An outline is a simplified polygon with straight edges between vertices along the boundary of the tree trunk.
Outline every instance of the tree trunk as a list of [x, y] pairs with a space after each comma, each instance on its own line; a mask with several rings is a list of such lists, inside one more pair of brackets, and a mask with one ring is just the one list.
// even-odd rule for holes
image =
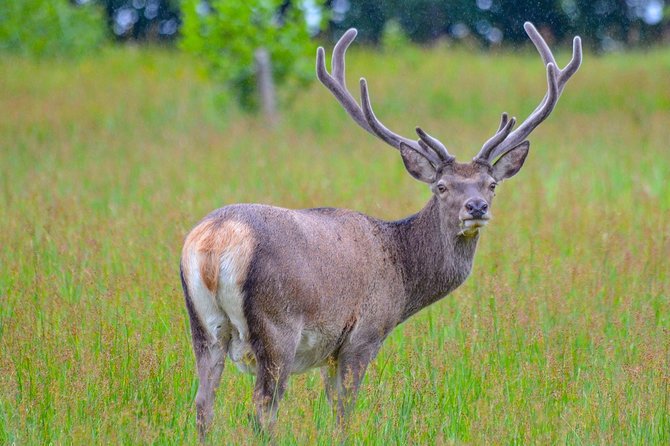
[[266, 49], [261, 47], [255, 51], [255, 66], [257, 83], [257, 87], [261, 109], [265, 119], [272, 125], [276, 125], [278, 118], [276, 107], [276, 99], [274, 83], [273, 79], [270, 55]]

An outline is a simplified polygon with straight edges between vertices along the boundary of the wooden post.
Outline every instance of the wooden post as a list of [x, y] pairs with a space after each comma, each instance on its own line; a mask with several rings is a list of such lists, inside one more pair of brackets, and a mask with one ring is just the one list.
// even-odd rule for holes
[[255, 66], [259, 99], [263, 115], [271, 125], [276, 125], [278, 118], [276, 107], [276, 99], [275, 90], [272, 72], [270, 56], [268, 52], [265, 48], [258, 48], [255, 52]]

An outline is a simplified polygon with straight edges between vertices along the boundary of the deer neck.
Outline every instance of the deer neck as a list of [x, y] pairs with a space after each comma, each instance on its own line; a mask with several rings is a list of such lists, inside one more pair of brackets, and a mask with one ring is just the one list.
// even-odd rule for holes
[[445, 296], [462, 284], [470, 273], [478, 240], [478, 235], [467, 237], [460, 235], [457, 227], [444, 224], [440, 207], [437, 199], [433, 196], [426, 206], [418, 213], [403, 220], [394, 223], [395, 233], [405, 288], [405, 308], [403, 314], [403, 320]]

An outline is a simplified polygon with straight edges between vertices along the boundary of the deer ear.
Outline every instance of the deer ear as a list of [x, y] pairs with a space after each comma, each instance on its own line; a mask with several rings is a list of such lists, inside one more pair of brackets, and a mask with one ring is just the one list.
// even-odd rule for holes
[[505, 179], [510, 178], [516, 174], [521, 169], [528, 154], [530, 145], [529, 141], [524, 141], [513, 148], [500, 157], [493, 166], [493, 176], [496, 181], [501, 181]]
[[406, 169], [416, 180], [431, 184], [435, 179], [436, 169], [427, 158], [401, 141], [399, 149]]

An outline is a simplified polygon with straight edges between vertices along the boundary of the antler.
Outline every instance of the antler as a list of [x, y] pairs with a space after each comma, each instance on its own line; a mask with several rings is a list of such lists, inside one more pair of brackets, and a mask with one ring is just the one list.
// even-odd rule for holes
[[523, 27], [537, 49], [546, 67], [548, 89], [542, 101], [523, 123], [516, 130], [511, 131], [515, 123], [515, 118], [508, 119], [507, 113], [503, 113], [500, 126], [496, 134], [487, 141], [474, 159], [490, 162], [500, 155], [505, 153], [525, 140], [536, 127], [548, 117], [553, 110], [568, 80], [578, 69], [582, 60], [582, 50], [580, 37], [575, 37], [573, 41], [573, 54], [571, 60], [563, 69], [559, 69], [550, 48], [531, 22], [526, 22]]
[[328, 73], [325, 64], [325, 51], [322, 46], [317, 49], [316, 66], [317, 76], [323, 85], [328, 88], [345, 110], [359, 126], [399, 150], [402, 143], [424, 156], [436, 167], [443, 163], [453, 161], [454, 157], [450, 155], [442, 143], [418, 127], [416, 129], [419, 139], [415, 141], [399, 135], [391, 131], [379, 121], [372, 110], [367, 83], [364, 77], [360, 79], [361, 100], [362, 108], [356, 101], [346, 87], [345, 76], [345, 52], [357, 35], [357, 29], [351, 28], [342, 36], [334, 47], [331, 65], [332, 75]]

